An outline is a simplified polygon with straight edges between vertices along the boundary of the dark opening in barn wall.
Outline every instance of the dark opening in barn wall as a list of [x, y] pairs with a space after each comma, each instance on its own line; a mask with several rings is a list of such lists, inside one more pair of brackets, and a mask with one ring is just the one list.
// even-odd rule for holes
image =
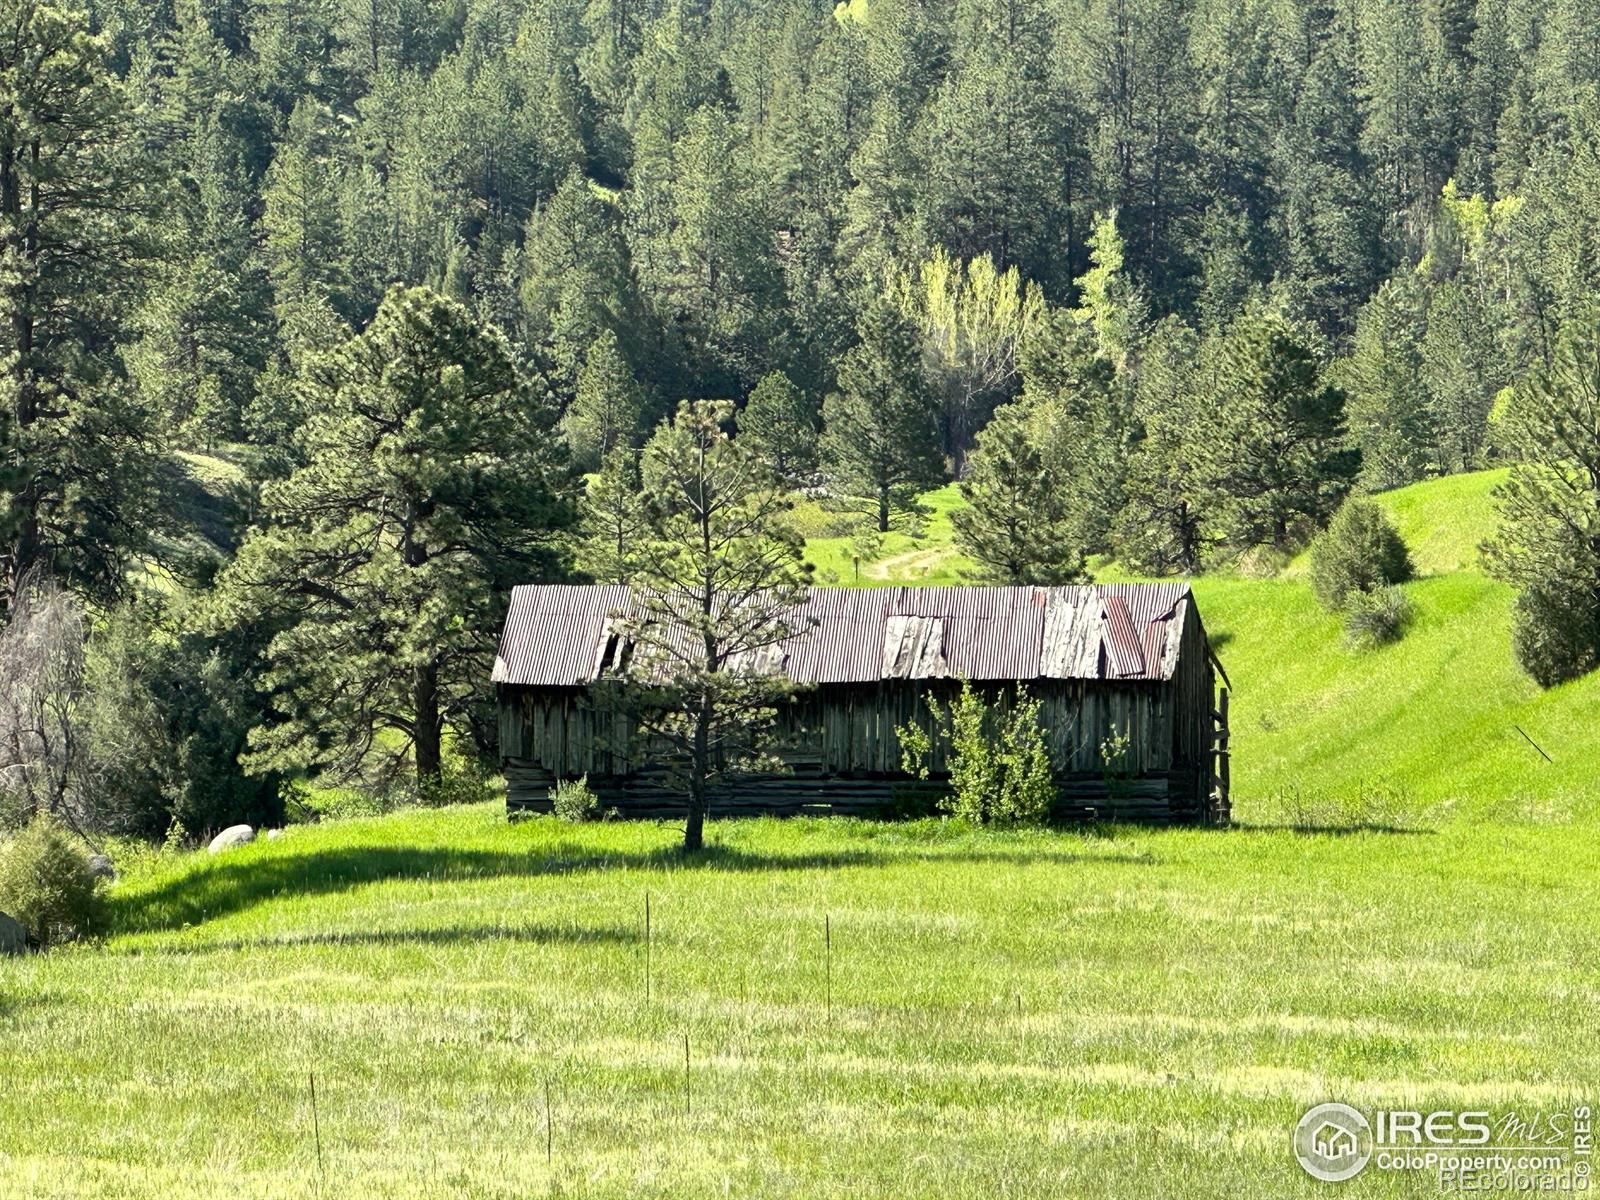
[[[914, 721], [928, 726], [927, 698], [949, 699], [964, 680], [998, 698], [1023, 685], [1040, 701], [1060, 793], [1055, 815], [1195, 821], [1225, 817], [1227, 797], [1219, 793], [1215, 755], [1220, 736], [1215, 663], [1192, 592], [1185, 584], [1164, 583], [1057, 587], [811, 588], [774, 667], [805, 688], [780, 714], [788, 772], [730, 780], [713, 795], [712, 813], [889, 813], [926, 804], [943, 785], [945, 747], [936, 741], [931, 788], [904, 774], [896, 728]], [[592, 703], [591, 685], [620, 668], [629, 652], [615, 618], [629, 613], [633, 598], [625, 585], [516, 587], [493, 671], [499, 698], [500, 743], [510, 808], [544, 810], [555, 781], [585, 776], [605, 804], [631, 816], [678, 816], [683, 806], [660, 764], [632, 749], [625, 718]], [[1108, 781], [1099, 748], [1113, 730], [1129, 739], [1128, 778]]]

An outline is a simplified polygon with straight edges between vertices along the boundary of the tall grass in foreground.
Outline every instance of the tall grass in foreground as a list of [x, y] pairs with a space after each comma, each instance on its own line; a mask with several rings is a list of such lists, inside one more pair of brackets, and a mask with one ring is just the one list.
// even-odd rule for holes
[[[320, 1136], [326, 1197], [733, 1196], [1325, 1196], [1288, 1153], [1293, 1122], [1310, 1102], [1556, 1106], [1600, 1091], [1591, 1033], [1600, 1014], [1590, 920], [1600, 893], [1596, 827], [1443, 823], [1419, 833], [1112, 829], [994, 833], [942, 822], [761, 821], [717, 824], [703, 860], [685, 863], [670, 825], [517, 823], [488, 806], [304, 827], [225, 856], [151, 856], [116, 889], [110, 943], [0, 965], [0, 1194], [9, 1197], [315, 1196]], [[1341, 1188], [1349, 1196], [1433, 1193], [1431, 1180], [1368, 1174]], [[644, 894], [652, 908], [647, 996]]]

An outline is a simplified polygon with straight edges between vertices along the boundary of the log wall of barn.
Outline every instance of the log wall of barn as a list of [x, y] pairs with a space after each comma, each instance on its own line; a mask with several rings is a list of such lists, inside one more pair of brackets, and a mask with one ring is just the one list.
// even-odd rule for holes
[[[1205, 657], [1204, 636], [1191, 607], [1178, 671], [1172, 682], [1034, 681], [1028, 691], [1039, 700], [1062, 795], [1061, 815], [1117, 815], [1187, 819], [1198, 814], [1209, 768], [1201, 772], [1210, 748], [1211, 668]], [[791, 774], [747, 779], [723, 789], [714, 812], [881, 811], [903, 805], [912, 781], [902, 772], [897, 727], [915, 721], [932, 732], [927, 696], [946, 703], [960, 691], [956, 680], [920, 680], [825, 686], [802, 693], [784, 709], [781, 722]], [[555, 779], [586, 777], [605, 802], [630, 815], [670, 815], [682, 806], [658, 769], [645, 762], [636, 769], [628, 761], [628, 725], [620, 715], [594, 710], [581, 688], [501, 688], [500, 736], [511, 807], [545, 809]], [[1129, 739], [1125, 777], [1107, 781], [1100, 748], [1114, 730]], [[934, 792], [946, 770], [946, 746], [935, 737], [931, 768]], [[988, 685], [981, 690], [1005, 704], [1016, 693], [1013, 685]], [[1183, 670], [1197, 661], [1204, 670]], [[1198, 636], [1198, 651], [1187, 642]]]

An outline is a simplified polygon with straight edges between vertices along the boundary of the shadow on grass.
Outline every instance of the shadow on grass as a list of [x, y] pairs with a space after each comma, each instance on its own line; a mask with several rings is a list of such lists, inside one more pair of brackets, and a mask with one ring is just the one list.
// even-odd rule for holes
[[1152, 865], [1151, 857], [1134, 855], [1100, 855], [1032, 848], [1012, 850], [907, 842], [895, 847], [773, 854], [754, 852], [724, 845], [711, 845], [690, 857], [674, 846], [639, 852], [594, 853], [585, 849], [556, 847], [522, 853], [462, 849], [380, 846], [331, 849], [299, 855], [250, 856], [220, 861], [176, 877], [149, 891], [113, 897], [111, 928], [118, 934], [168, 931], [220, 918], [280, 897], [303, 897], [343, 892], [364, 885], [392, 881], [463, 882], [477, 880], [555, 876], [591, 871], [632, 869], [671, 871], [766, 872], [884, 866], [929, 859], [1018, 865], [1122, 862], [1131, 865]]
[[[1352, 822], [1327, 824], [1303, 823], [1236, 824], [1231, 829], [1243, 832], [1288, 833], [1308, 836], [1319, 835], [1341, 837], [1362, 834], [1375, 834], [1417, 836], [1427, 836], [1435, 834], [1436, 830], [1426, 827], [1405, 826], [1373, 822]], [[1217, 832], [1229, 832], [1225, 828]]]
[[188, 956], [251, 950], [285, 949], [318, 946], [446, 946], [463, 942], [507, 941], [532, 944], [621, 945], [639, 942], [642, 938], [637, 930], [614, 927], [578, 927], [480, 925], [398, 930], [345, 931], [217, 940], [185, 944], [127, 948], [119, 952], [133, 958], [147, 955]]
[[599, 870], [636, 869], [744, 871], [794, 870], [869, 865], [880, 861], [880, 856], [862, 852], [774, 855], [754, 854], [725, 847], [710, 847], [690, 858], [673, 846], [650, 851], [603, 854], [558, 848], [522, 853], [462, 849], [376, 846], [333, 849], [292, 856], [249, 857], [225, 861], [174, 878], [149, 892], [113, 898], [112, 929], [119, 934], [177, 929], [225, 916], [278, 897], [301, 897], [341, 892], [363, 885], [389, 881], [466, 881], [505, 878], [532, 878]]
[[44, 1001], [34, 994], [16, 994], [0, 988], [0, 1021], [20, 1017], [26, 1009], [41, 1005]]

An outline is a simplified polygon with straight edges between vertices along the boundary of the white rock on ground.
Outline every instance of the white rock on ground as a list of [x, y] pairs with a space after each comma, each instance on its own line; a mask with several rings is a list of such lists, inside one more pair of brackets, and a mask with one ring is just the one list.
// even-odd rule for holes
[[277, 828], [267, 830], [266, 837], [269, 840], [276, 840], [282, 837], [284, 833], [283, 829]]
[[252, 842], [255, 838], [255, 830], [245, 823], [227, 828], [213, 838], [208, 847], [209, 853], [216, 854]]

